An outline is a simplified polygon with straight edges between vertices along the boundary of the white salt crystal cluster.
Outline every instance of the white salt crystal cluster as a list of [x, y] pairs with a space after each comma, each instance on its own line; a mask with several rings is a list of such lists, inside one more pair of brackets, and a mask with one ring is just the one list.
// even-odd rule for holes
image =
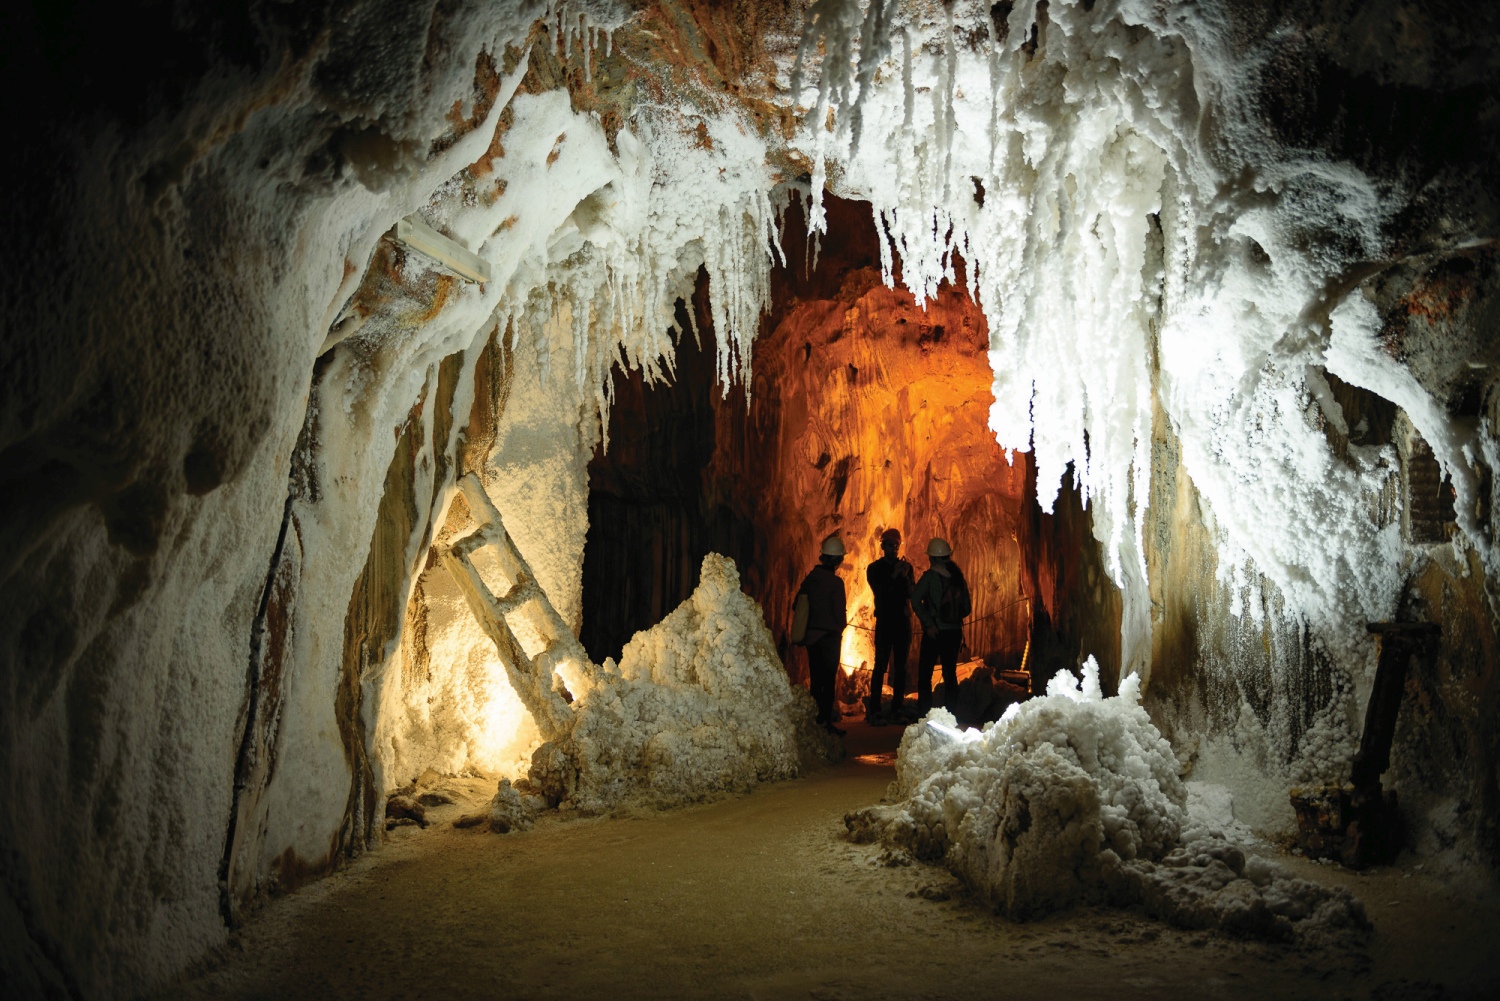
[[[1324, 372], [1399, 403], [1454, 481], [1461, 534], [1496, 571], [1500, 557], [1473, 512], [1482, 484], [1478, 462], [1493, 449], [1473, 422], [1455, 421], [1377, 342], [1381, 318], [1344, 276], [1361, 261], [1380, 260], [1387, 250], [1381, 229], [1409, 194], [1323, 152], [1286, 146], [1242, 92], [1277, 55], [1274, 43], [1247, 42], [1214, 6], [1170, 10], [1149, 0], [926, 4], [821, 0], [808, 8], [796, 61], [787, 56], [784, 80], [808, 115], [793, 143], [816, 164], [814, 199], [824, 167], [840, 195], [870, 200], [885, 243], [886, 282], [899, 279], [921, 299], [958, 277], [957, 260], [990, 325], [995, 400], [990, 423], [1002, 447], [1036, 453], [1039, 502], [1047, 509], [1069, 467], [1091, 509], [1112, 577], [1123, 590], [1122, 648], [1126, 667], [1148, 679], [1151, 623], [1142, 532], [1149, 492], [1154, 405], [1161, 406], [1218, 542], [1217, 570], [1235, 614], [1311, 624], [1341, 671], [1363, 672], [1371, 659], [1362, 624], [1391, 615], [1404, 571], [1399, 530], [1378, 512], [1397, 462], [1391, 448], [1350, 448], [1348, 460], [1335, 456], [1322, 429], [1345, 424]], [[817, 50], [825, 53], [814, 74], [801, 65]]]
[[1188, 812], [1189, 795], [1173, 751], [1139, 704], [1139, 679], [1127, 677], [1117, 697], [1103, 697], [1092, 657], [1079, 683], [1065, 670], [1048, 683], [1048, 695], [1016, 705], [983, 730], [957, 731], [953, 717], [940, 708], [904, 734], [888, 803], [845, 818], [855, 840], [881, 840], [920, 859], [941, 862], [998, 911], [1021, 920], [1086, 902], [1135, 906], [1175, 924], [1274, 938], [1306, 938], [1366, 925], [1362, 905], [1349, 894], [1290, 877], [1276, 865], [1252, 856], [1224, 836], [1236, 829]]
[[794, 777], [810, 762], [838, 755], [838, 746], [814, 723], [815, 709], [806, 690], [790, 685], [758, 604], [740, 590], [738, 571], [730, 558], [708, 554], [695, 592], [657, 625], [636, 635], [625, 647], [618, 666], [611, 659], [586, 669], [585, 691], [574, 693], [574, 723], [566, 736], [542, 745], [534, 755], [531, 782], [562, 808], [597, 814], [625, 805], [672, 806], [748, 789], [756, 783]]
[[[595, 392], [603, 428], [613, 390], [612, 369], [617, 362], [643, 369], [649, 382], [672, 370], [677, 299], [691, 300], [699, 266], [707, 270], [720, 382], [725, 392], [733, 378], [748, 380], [752, 341], [768, 299], [774, 228], [764, 144], [735, 116], [702, 118], [703, 134], [676, 116], [645, 109], [614, 140], [619, 155], [611, 155], [596, 120], [570, 112], [565, 92], [517, 96], [516, 124], [506, 138], [514, 148], [505, 161], [511, 177], [507, 193], [485, 210], [463, 209], [453, 217], [485, 241], [482, 253], [516, 259], [492, 313], [501, 330], [545, 344], [547, 324], [564, 317], [573, 337], [572, 379]], [[529, 235], [516, 232], [534, 210], [538, 188], [572, 209], [551, 218]]]

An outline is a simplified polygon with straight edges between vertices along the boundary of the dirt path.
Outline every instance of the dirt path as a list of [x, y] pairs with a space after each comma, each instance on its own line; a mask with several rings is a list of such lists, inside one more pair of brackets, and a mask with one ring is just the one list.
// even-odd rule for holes
[[268, 906], [241, 931], [213, 968], [164, 996], [174, 998], [859, 998], [1050, 998], [1068, 995], [1128, 998], [1448, 998], [1500, 996], [1500, 907], [1494, 899], [1460, 902], [1434, 880], [1392, 869], [1363, 877], [1286, 858], [1302, 875], [1347, 884], [1365, 898], [1376, 927], [1366, 951], [1331, 956], [1183, 931], [1125, 913], [1087, 909], [1024, 926], [1007, 922], [970, 900], [944, 870], [925, 866], [885, 867], [877, 849], [841, 839], [843, 813], [878, 800], [893, 775], [885, 754], [897, 733], [857, 730], [850, 735], [854, 759], [805, 779], [768, 786], [740, 798], [652, 816], [543, 823], [530, 832], [501, 835], [437, 825], [384, 846], [345, 871]]

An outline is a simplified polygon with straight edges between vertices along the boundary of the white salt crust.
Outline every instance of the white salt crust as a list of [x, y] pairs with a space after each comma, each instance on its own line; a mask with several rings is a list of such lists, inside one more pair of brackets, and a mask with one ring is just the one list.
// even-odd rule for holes
[[536, 750], [530, 782], [563, 809], [597, 814], [623, 805], [672, 806], [751, 788], [755, 783], [791, 778], [811, 763], [841, 756], [841, 746], [814, 723], [815, 708], [806, 690], [790, 684], [758, 604], [740, 590], [739, 576], [732, 559], [711, 553], [703, 561], [699, 585], [691, 596], [657, 625], [636, 634], [624, 648], [619, 664], [608, 658], [602, 666], [586, 665], [581, 691], [574, 691], [574, 721], [568, 733]]
[[1225, 793], [1199, 789], [1200, 814], [1189, 811], [1189, 792], [1171, 748], [1139, 704], [1139, 679], [1128, 677], [1117, 697], [1103, 697], [1092, 657], [1079, 681], [1063, 670], [1049, 683], [1047, 695], [1011, 707], [998, 722], [961, 732], [946, 710], [937, 709], [904, 733], [887, 804], [852, 814], [845, 820], [855, 840], [879, 840], [916, 858], [943, 864], [1000, 913], [1021, 920], [1083, 903], [1132, 906], [1177, 925], [1259, 937], [1315, 942], [1367, 927], [1362, 904], [1345, 891], [1300, 880], [1228, 839], [1244, 830], [1233, 822]]

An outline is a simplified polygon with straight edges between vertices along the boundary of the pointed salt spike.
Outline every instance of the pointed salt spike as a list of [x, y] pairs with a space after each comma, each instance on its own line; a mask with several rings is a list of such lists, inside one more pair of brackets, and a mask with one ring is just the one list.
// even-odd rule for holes
[[1064, 668], [1059, 670], [1047, 684], [1046, 694], [1050, 697], [1055, 696], [1063, 696], [1075, 701], [1079, 700], [1078, 680], [1069, 669]]
[[703, 345], [699, 329], [696, 323], [695, 308], [691, 298], [685, 301], [685, 312], [688, 318], [690, 329], [696, 346], [701, 349]]
[[954, 107], [954, 95], [956, 86], [957, 68], [956, 64], [958, 44], [954, 36], [953, 8], [948, 5], [945, 9], [946, 19], [946, 32], [943, 40], [944, 76], [944, 118], [943, 141], [944, 155], [943, 200], [946, 205], [951, 201], [952, 162], [954, 135], [957, 131], [956, 114]]
[[[988, 172], [992, 175], [996, 174], [995, 165], [999, 136], [1000, 100], [999, 94], [1002, 74], [1000, 47], [991, 27], [988, 63], [990, 86], [990, 112], [988, 129], [989, 151]], [[991, 191], [996, 189], [991, 179]]]
[[1120, 684], [1118, 697], [1129, 704], [1139, 705], [1141, 700], [1141, 679], [1137, 673], [1133, 672]]
[[1099, 678], [1099, 668], [1093, 655], [1089, 655], [1082, 667], [1081, 701], [1090, 702], [1102, 701], [1103, 696]]
[[894, 288], [894, 276], [893, 271], [894, 263], [891, 244], [890, 226], [885, 209], [874, 209], [879, 243], [882, 274], [882, 279], [887, 288]]
[[903, 62], [902, 67], [904, 91], [904, 110], [903, 129], [911, 129], [913, 124], [914, 108], [914, 91], [911, 37], [908, 29], [903, 29], [902, 33], [903, 53]]

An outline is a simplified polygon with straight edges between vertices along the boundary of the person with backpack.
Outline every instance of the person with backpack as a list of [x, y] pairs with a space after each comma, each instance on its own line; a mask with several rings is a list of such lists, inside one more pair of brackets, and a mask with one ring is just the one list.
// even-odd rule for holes
[[835, 573], [845, 557], [845, 548], [840, 536], [831, 535], [822, 543], [820, 561], [805, 577], [795, 599], [791, 640], [807, 649], [811, 693], [817, 706], [817, 722], [836, 735], [844, 735], [845, 731], [835, 725], [833, 717], [836, 677], [841, 650], [843, 632], [847, 624], [845, 582]]
[[[874, 597], [874, 660], [869, 695], [866, 701], [866, 720], [875, 726], [901, 720], [905, 711], [904, 702], [906, 671], [912, 636], [909, 599], [915, 584], [914, 570], [909, 562], [898, 556], [901, 540], [900, 531], [891, 527], [880, 536], [883, 557], [867, 565], [866, 576]], [[881, 712], [882, 690], [888, 662], [893, 693], [889, 717]]]
[[931, 680], [933, 667], [941, 661], [946, 705], [951, 710], [956, 700], [957, 685], [956, 666], [958, 652], [963, 640], [962, 627], [964, 619], [973, 611], [968, 585], [961, 570], [952, 560], [952, 547], [943, 539], [934, 537], [926, 548], [931, 563], [912, 592], [911, 603], [922, 627], [917, 683], [918, 712], [924, 714], [931, 709]]

